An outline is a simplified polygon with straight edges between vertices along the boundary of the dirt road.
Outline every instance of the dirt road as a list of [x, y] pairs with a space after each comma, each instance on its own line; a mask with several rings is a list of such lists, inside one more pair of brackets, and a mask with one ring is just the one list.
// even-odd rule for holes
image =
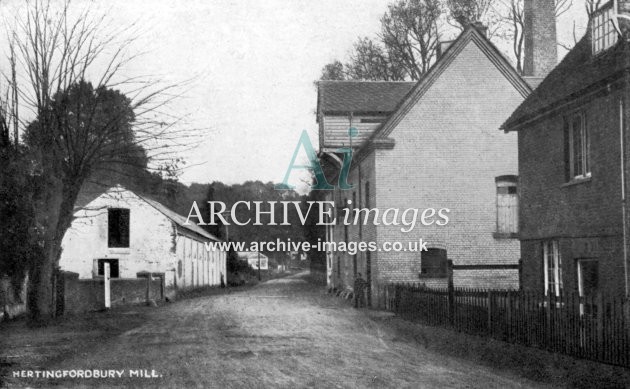
[[384, 313], [352, 309], [346, 302], [326, 294], [323, 289], [307, 283], [300, 275], [268, 282], [249, 289], [222, 295], [208, 296], [185, 300], [149, 311], [149, 320], [116, 336], [95, 341], [43, 367], [32, 366], [31, 370], [63, 371], [82, 370], [119, 371], [122, 376], [113, 378], [64, 378], [44, 379], [8, 377], [9, 385], [28, 386], [87, 387], [100, 386], [239, 388], [298, 387], [345, 388], [349, 387], [486, 388], [533, 387], [532, 383], [470, 362], [440, 355], [422, 346], [426, 339], [405, 336], [395, 332], [387, 324], [387, 320], [397, 320]]

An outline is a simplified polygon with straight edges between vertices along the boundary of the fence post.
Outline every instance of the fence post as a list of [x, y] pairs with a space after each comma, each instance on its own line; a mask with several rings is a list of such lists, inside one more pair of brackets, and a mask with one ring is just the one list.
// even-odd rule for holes
[[149, 271], [146, 278], [147, 282], [146, 283], [146, 303], [149, 304], [151, 299], [150, 298], [150, 292], [152, 277], [152, 275]]
[[449, 324], [454, 326], [455, 310], [455, 298], [453, 278], [453, 260], [447, 260], [448, 289], [448, 304]]
[[604, 333], [603, 328], [604, 314], [604, 310], [603, 297], [601, 292], [598, 292], [596, 297], [597, 313], [597, 330], [596, 349], [598, 352], [597, 358], [602, 358], [604, 354], [603, 350], [604, 346]]
[[630, 367], [630, 359], [627, 358], [630, 354], [630, 296], [625, 295], [627, 296], [622, 300], [623, 304], [622, 308], [623, 320], [622, 319], [625, 341], [622, 340], [623, 344], [622, 348], [624, 351], [624, 356], [625, 354], [624, 361], [626, 366]]
[[550, 347], [552, 339], [551, 311], [551, 305], [552, 301], [551, 296], [552, 291], [550, 289], [545, 297], [545, 304], [546, 302], [545, 313], [546, 322], [545, 329], [545, 344], [547, 349], [553, 349]]
[[487, 295], [487, 330], [489, 335], [493, 334], [492, 328], [493, 306], [493, 294], [491, 290], [488, 290]]
[[112, 308], [111, 307], [111, 288], [110, 281], [111, 283], [110, 273], [110, 265], [107, 261], [103, 263], [104, 267], [104, 304], [106, 309]]

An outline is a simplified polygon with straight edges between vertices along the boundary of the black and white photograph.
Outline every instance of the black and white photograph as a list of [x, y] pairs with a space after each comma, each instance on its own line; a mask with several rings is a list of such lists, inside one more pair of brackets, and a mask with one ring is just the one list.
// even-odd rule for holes
[[630, 388], [630, 110], [630, 0], [0, 0], [0, 388]]

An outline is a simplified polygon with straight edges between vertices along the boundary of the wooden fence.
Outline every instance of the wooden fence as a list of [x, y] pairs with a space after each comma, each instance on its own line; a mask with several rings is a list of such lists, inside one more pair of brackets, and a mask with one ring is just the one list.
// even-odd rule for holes
[[381, 287], [380, 295], [385, 308], [409, 320], [415, 320], [429, 325], [444, 326], [475, 335], [491, 337], [498, 340], [529, 346], [605, 363], [630, 367], [630, 335], [629, 304], [623, 296], [597, 296], [586, 298], [570, 293], [558, 297], [537, 293], [518, 291], [503, 291], [461, 288], [432, 289], [408, 284], [389, 284]]

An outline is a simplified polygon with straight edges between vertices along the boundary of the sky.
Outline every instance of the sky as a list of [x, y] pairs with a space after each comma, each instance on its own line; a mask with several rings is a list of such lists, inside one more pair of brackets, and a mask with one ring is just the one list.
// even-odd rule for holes
[[[152, 76], [164, 83], [185, 85], [182, 97], [172, 102], [169, 108], [177, 116], [186, 115], [186, 126], [201, 129], [202, 136], [195, 148], [182, 156], [188, 164], [180, 179], [183, 183], [220, 181], [230, 184], [253, 180], [280, 182], [283, 178], [302, 130], [307, 130], [315, 147], [317, 148], [316, 89], [313, 83], [319, 76], [324, 65], [337, 58], [344, 60], [358, 36], [373, 36], [379, 31], [379, 20], [390, 1], [380, 0], [251, 0], [231, 1], [115, 0], [107, 2], [79, 1], [74, 4], [93, 6], [99, 12], [105, 9], [113, 23], [122, 26], [135, 22], [139, 33], [131, 49], [144, 53], [123, 70], [126, 75]], [[574, 20], [578, 36], [582, 34], [585, 23], [583, 0], [575, 0], [572, 9], [559, 20], [558, 40], [571, 43]], [[289, 183], [298, 184], [299, 174], [295, 173]]]
[[[229, 184], [252, 180], [279, 182], [283, 179], [302, 130], [307, 130], [317, 148], [317, 125], [315, 121], [316, 91], [313, 81], [317, 79], [323, 66], [334, 59], [344, 57], [357, 36], [374, 33], [386, 6], [383, 1], [367, 0], [341, 1], [337, 0], [309, 1], [300, 0], [238, 1], [221, 0], [209, 2], [192, 1], [182, 2], [161, 1], [120, 3], [112, 7], [129, 15], [143, 15], [149, 33], [143, 35], [149, 54], [142, 66], [145, 73], [164, 73], [170, 83], [193, 76], [198, 80], [193, 82], [181, 104], [181, 112], [189, 112], [191, 125], [204, 129], [204, 139], [195, 150], [184, 155], [189, 166], [180, 178], [184, 183], [222, 181]], [[291, 177], [290, 184], [299, 185], [298, 173]]]

